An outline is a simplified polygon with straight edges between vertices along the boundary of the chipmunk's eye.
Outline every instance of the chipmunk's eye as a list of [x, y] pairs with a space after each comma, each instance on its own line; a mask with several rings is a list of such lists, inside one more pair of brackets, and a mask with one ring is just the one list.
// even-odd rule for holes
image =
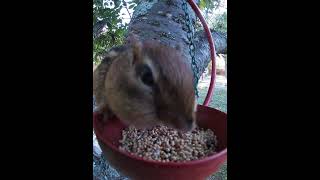
[[146, 65], [141, 65], [137, 67], [137, 71], [138, 75], [141, 79], [141, 80], [144, 84], [148, 86], [152, 86], [154, 85], [154, 81], [151, 69]]

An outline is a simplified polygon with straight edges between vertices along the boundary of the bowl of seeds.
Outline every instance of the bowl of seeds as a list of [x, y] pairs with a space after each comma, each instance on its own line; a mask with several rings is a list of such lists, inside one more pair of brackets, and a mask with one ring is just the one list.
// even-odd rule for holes
[[100, 115], [94, 113], [93, 122], [94, 130], [99, 144], [102, 150], [104, 156], [112, 167], [131, 179], [148, 179], [163, 180], [172, 179], [176, 180], [180, 179], [187, 180], [203, 180], [218, 170], [221, 165], [227, 158], [227, 114], [209, 107], [198, 105], [197, 118], [197, 123], [198, 127], [194, 130], [190, 132], [181, 132], [165, 126], [156, 126], [152, 128], [143, 130], [132, 127], [128, 127], [123, 124], [115, 117], [102, 124]]

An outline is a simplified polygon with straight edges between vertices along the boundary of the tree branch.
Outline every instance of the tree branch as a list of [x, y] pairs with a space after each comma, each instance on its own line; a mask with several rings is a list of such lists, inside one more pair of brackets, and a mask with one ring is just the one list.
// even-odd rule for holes
[[[195, 41], [194, 39], [195, 47], [195, 54], [196, 64], [198, 68], [199, 66], [199, 72], [197, 75], [198, 79], [204, 71], [211, 59], [210, 56], [210, 50], [207, 38], [204, 32], [205, 31], [197, 31], [195, 34]], [[227, 38], [226, 34], [212, 30], [211, 31], [214, 42], [216, 51], [216, 54], [226, 54], [227, 52]]]
[[103, 28], [107, 25], [108, 21], [106, 19], [102, 19], [104, 20], [98, 21], [95, 25], [94, 23], [93, 30], [93, 36], [94, 38], [98, 38], [101, 34], [103, 30]]

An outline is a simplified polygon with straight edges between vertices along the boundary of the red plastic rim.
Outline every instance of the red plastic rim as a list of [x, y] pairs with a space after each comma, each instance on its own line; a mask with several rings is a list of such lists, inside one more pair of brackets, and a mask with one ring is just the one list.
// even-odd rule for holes
[[[133, 159], [150, 163], [156, 165], [163, 165], [175, 167], [177, 166], [179, 167], [184, 166], [188, 166], [193, 165], [200, 164], [207, 161], [211, 161], [221, 156], [222, 155], [227, 153], [227, 148], [226, 148], [219, 152], [215, 154], [210, 156], [204, 157], [201, 159], [184, 162], [161, 162], [145, 159], [141, 158], [137, 156], [131, 155], [130, 153], [122, 151], [117, 147], [110, 142], [103, 139], [104, 138], [100, 139], [99, 137], [104, 137], [100, 133], [99, 131], [95, 131], [96, 135], [96, 137], [114, 151], [121, 153], [123, 155]], [[97, 121], [99, 114], [95, 112], [94, 111], [93, 117], [94, 121]], [[93, 123], [94, 127], [94, 129], [97, 129], [96, 124], [98, 123]]]
[[213, 39], [209, 28], [196, 3], [192, 0], [188, 0], [188, 2], [195, 13], [200, 20], [202, 25], [203, 26], [208, 39], [210, 50], [211, 59], [212, 63], [212, 67], [210, 84], [205, 100], [203, 104], [204, 106], [208, 106], [209, 103], [212, 97], [214, 90], [215, 81], [216, 71], [215, 60], [216, 62], [215, 55], [215, 48]]

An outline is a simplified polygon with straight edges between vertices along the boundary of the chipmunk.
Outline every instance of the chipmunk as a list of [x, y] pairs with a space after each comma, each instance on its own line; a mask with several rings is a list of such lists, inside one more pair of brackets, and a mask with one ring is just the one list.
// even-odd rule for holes
[[149, 128], [158, 125], [164, 125], [181, 130], [188, 131], [194, 129], [196, 122], [196, 108], [197, 106], [193, 84], [193, 76], [191, 68], [184, 60], [178, 48], [167, 47], [154, 40], [150, 40], [142, 42], [135, 38], [132, 38], [127, 44], [112, 48], [108, 51], [106, 56], [94, 71], [93, 80], [93, 95], [96, 97], [97, 111], [104, 115], [104, 121], [114, 115], [126, 125], [132, 125], [138, 128]]

